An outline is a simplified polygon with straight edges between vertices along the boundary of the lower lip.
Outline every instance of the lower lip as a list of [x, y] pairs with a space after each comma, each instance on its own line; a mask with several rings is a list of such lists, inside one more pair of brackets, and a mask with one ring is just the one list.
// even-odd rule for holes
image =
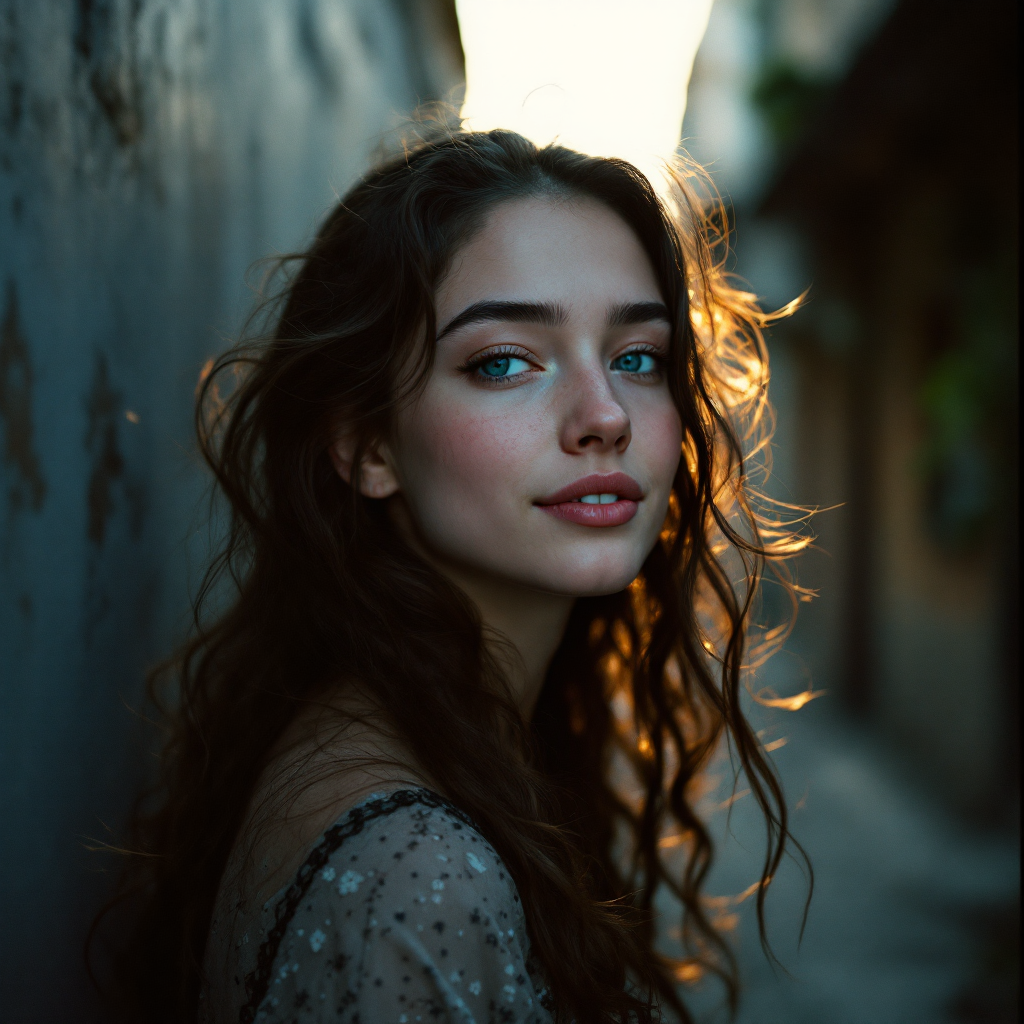
[[565, 521], [591, 527], [609, 527], [622, 525], [630, 521], [637, 512], [638, 502], [630, 500], [621, 499], [611, 504], [592, 504], [575, 501], [536, 506], [549, 514]]

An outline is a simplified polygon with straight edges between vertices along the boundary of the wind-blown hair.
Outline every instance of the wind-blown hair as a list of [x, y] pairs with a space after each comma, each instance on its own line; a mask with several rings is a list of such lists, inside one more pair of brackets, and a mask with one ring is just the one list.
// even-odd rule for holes
[[[767, 320], [750, 296], [727, 285], [717, 248], [723, 237], [679, 171], [672, 199], [663, 202], [633, 165], [552, 146], [539, 149], [516, 133], [447, 131], [411, 146], [366, 176], [333, 209], [282, 291], [273, 331], [221, 355], [202, 380], [197, 415], [200, 447], [230, 512], [229, 530], [198, 598], [193, 636], [152, 682], [172, 685], [158, 787], [138, 813], [125, 889], [143, 902], [126, 963], [136, 1020], [194, 1020], [205, 944], [219, 881], [270, 751], [300, 709], [355, 680], [368, 689], [413, 755], [450, 800], [470, 815], [507, 864], [521, 897], [532, 945], [563, 1021], [656, 1020], [658, 1006], [690, 1019], [676, 988], [695, 962], [720, 974], [735, 1001], [735, 963], [700, 894], [713, 855], [709, 834], [693, 808], [697, 780], [725, 733], [766, 819], [768, 840], [758, 901], [763, 937], [763, 896], [787, 840], [786, 809], [778, 780], [740, 707], [753, 602], [762, 568], [791, 554], [802, 543], [766, 520], [748, 494], [747, 459], [765, 444], [768, 369], [761, 331]], [[524, 723], [470, 600], [402, 540], [381, 503], [364, 497], [335, 472], [328, 453], [342, 426], [357, 439], [356, 457], [389, 434], [395, 409], [429, 370], [437, 327], [433, 297], [455, 254], [498, 203], [544, 196], [599, 201], [629, 224], [650, 260], [673, 323], [667, 376], [686, 438], [664, 530], [633, 585], [619, 594], [578, 600], [546, 678], [533, 721]], [[686, 962], [655, 953], [654, 891], [663, 884], [682, 902]], [[681, 837], [682, 865], [673, 872], [658, 841], [669, 831]]]

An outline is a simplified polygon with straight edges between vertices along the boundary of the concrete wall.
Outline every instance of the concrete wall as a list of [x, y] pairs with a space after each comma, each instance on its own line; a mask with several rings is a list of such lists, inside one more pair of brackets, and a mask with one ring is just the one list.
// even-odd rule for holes
[[107, 838], [120, 823], [143, 774], [144, 758], [130, 706], [139, 704], [144, 669], [168, 651], [187, 623], [188, 593], [202, 549], [202, 476], [195, 462], [191, 423], [192, 393], [203, 361], [227, 343], [250, 300], [242, 276], [255, 257], [302, 245], [333, 198], [364, 169], [382, 133], [421, 100], [442, 96], [459, 84], [462, 63], [452, 4], [434, 0], [0, 0], [0, 803], [0, 1017], [10, 1022], [89, 1020], [96, 1014], [80, 962], [83, 931], [110, 880], [83, 837]]

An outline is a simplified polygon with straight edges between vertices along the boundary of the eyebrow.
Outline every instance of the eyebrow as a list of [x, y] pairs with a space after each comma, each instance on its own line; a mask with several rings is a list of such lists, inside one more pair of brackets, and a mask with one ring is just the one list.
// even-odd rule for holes
[[[438, 341], [447, 335], [472, 324], [487, 322], [535, 323], [547, 326], [560, 326], [567, 321], [567, 311], [558, 304], [494, 300], [474, 303], [453, 318], [437, 335]], [[615, 305], [610, 309], [608, 321], [610, 326], [620, 326], [658, 321], [671, 322], [667, 307], [661, 302], [643, 301]]]
[[451, 333], [472, 324], [486, 322], [538, 323], [547, 326], [559, 326], [566, 322], [567, 314], [563, 307], [556, 304], [509, 301], [482, 301], [469, 306], [451, 320], [437, 335], [437, 341]]
[[609, 326], [619, 326], [661, 321], [671, 324], [668, 308], [662, 302], [648, 301], [619, 304], [611, 308], [609, 319]]

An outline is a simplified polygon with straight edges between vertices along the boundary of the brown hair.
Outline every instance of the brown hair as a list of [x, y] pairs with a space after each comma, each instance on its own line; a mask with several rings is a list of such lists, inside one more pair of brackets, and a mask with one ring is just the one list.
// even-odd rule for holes
[[[593, 158], [554, 145], [539, 149], [514, 133], [448, 131], [418, 142], [362, 179], [331, 212], [281, 295], [283, 308], [269, 337], [237, 347], [216, 360], [201, 384], [197, 416], [201, 449], [230, 508], [229, 529], [197, 600], [194, 635], [154, 679], [175, 681], [158, 789], [135, 819], [134, 849], [124, 887], [142, 901], [126, 965], [135, 1020], [194, 1019], [204, 950], [218, 884], [269, 752], [302, 705], [342, 679], [368, 686], [420, 765], [474, 821], [506, 862], [521, 895], [532, 945], [563, 1020], [651, 1021], [659, 1004], [690, 1020], [675, 986], [685, 967], [655, 953], [654, 890], [664, 884], [681, 900], [688, 955], [721, 975], [735, 1004], [735, 964], [699, 895], [713, 855], [709, 835], [693, 808], [693, 784], [726, 731], [767, 822], [768, 842], [757, 906], [764, 939], [763, 896], [787, 840], [786, 811], [779, 783], [739, 705], [755, 588], [766, 560], [776, 563], [800, 545], [784, 530], [771, 531], [749, 499], [744, 459], [765, 440], [767, 360], [760, 330], [767, 321], [750, 296], [728, 287], [714, 248], [722, 240], [680, 171], [671, 201], [661, 202], [645, 177], [625, 161]], [[356, 434], [359, 450], [386, 436], [401, 392], [396, 375], [414, 353], [426, 373], [436, 330], [433, 296], [454, 254], [497, 202], [548, 194], [596, 199], [624, 218], [646, 251], [673, 319], [669, 379], [686, 437], [666, 527], [633, 586], [616, 595], [578, 600], [547, 676], [533, 722], [522, 722], [466, 596], [402, 542], [382, 507], [339, 478], [327, 454], [341, 422]], [[669, 826], [682, 834], [686, 861], [678, 875], [669, 870], [658, 842]], [[614, 757], [624, 756], [639, 786], [631, 796], [614, 787], [609, 771]], [[631, 841], [627, 864], [612, 851], [623, 824]]]

